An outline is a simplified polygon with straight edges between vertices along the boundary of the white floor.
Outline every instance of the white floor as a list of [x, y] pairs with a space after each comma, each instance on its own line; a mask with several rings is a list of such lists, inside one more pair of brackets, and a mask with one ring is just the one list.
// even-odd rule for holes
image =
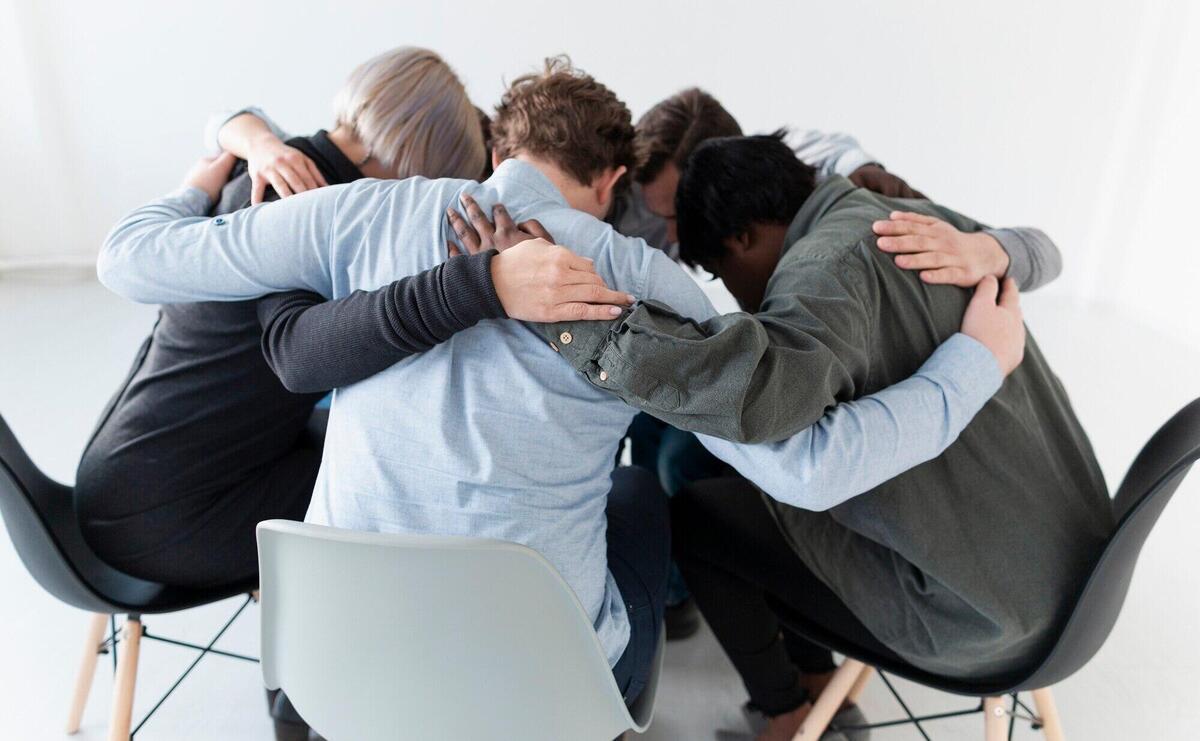
[[[1076, 739], [1196, 739], [1200, 721], [1200, 653], [1195, 636], [1200, 623], [1200, 543], [1195, 528], [1200, 514], [1200, 475], [1185, 483], [1146, 547], [1123, 613], [1108, 643], [1089, 666], [1055, 690], [1069, 738]], [[153, 310], [117, 300], [92, 282], [42, 282], [0, 278], [0, 411], [40, 465], [60, 480], [71, 481], [78, 456], [97, 415], [126, 370], [133, 353], [153, 319]], [[1029, 324], [1062, 377], [1093, 440], [1111, 487], [1118, 483], [1132, 457], [1157, 426], [1185, 402], [1200, 395], [1200, 355], [1102, 308], [1032, 295], [1025, 303]], [[59, 739], [88, 616], [46, 596], [23, 569], [7, 538], [0, 539], [0, 740]], [[214, 657], [206, 659], [137, 737], [147, 739], [271, 739], [257, 667]], [[646, 737], [657, 741], [726, 738], [720, 731], [745, 732], [736, 711], [744, 691], [708, 631], [670, 647], [656, 721]], [[192, 659], [190, 651], [149, 643], [143, 650], [135, 716], [140, 717]], [[179, 615], [147, 618], [153, 632], [204, 642], [237, 605], [231, 601]], [[112, 674], [101, 664], [79, 738], [104, 739]], [[257, 653], [256, 613], [252, 607], [218, 646], [234, 651]], [[902, 684], [915, 711], [936, 711], [965, 707], [970, 702]], [[934, 739], [980, 738], [981, 721], [975, 716], [930, 725]], [[897, 718], [899, 711], [877, 680], [869, 687], [862, 704], [872, 719]], [[919, 738], [912, 729], [877, 731], [876, 739]], [[1017, 738], [1036, 737], [1018, 725]]]

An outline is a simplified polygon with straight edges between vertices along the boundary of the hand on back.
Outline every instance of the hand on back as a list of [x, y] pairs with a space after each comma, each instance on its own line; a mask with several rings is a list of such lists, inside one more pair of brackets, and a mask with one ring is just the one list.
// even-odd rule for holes
[[472, 254], [491, 249], [499, 250], [490, 266], [497, 295], [510, 318], [544, 323], [563, 321], [613, 319], [634, 302], [634, 297], [626, 293], [610, 290], [595, 270], [592, 260], [576, 255], [567, 248], [553, 243], [553, 238], [536, 219], [516, 224], [502, 204], [495, 204], [492, 223], [473, 198], [465, 194], [461, 198], [470, 223], [451, 207], [446, 212], [453, 230], [462, 244], [462, 249], [450, 242], [447, 246], [450, 257], [461, 255], [463, 249]]
[[988, 275], [979, 283], [963, 317], [961, 331], [980, 342], [993, 353], [1002, 372], [1006, 377], [1022, 362], [1025, 344], [1025, 329], [1016, 282], [1011, 278], [1005, 278], [1001, 284], [994, 276]]
[[925, 198], [923, 194], [913, 188], [903, 179], [889, 172], [878, 164], [871, 163], [860, 167], [847, 177], [855, 185], [872, 191], [888, 197], [899, 198]]
[[902, 269], [918, 271], [921, 280], [930, 284], [949, 284], [964, 287], [974, 286], [987, 275], [1003, 278], [1009, 267], [1009, 256], [995, 238], [985, 232], [962, 232], [946, 221], [919, 213], [895, 211], [889, 215], [889, 220], [876, 221], [873, 225], [879, 249], [893, 255], [896, 265]]
[[251, 204], [262, 203], [267, 185], [274, 188], [280, 198], [326, 186], [326, 181], [313, 161], [301, 151], [285, 144], [273, 134], [265, 134], [254, 140], [247, 158], [247, 169], [252, 181]]

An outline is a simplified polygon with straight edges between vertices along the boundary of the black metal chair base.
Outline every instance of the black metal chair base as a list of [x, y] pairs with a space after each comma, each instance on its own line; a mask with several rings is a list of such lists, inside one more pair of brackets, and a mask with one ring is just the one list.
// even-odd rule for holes
[[[913, 725], [926, 741], [932, 741], [921, 723], [984, 713], [984, 704], [981, 700], [974, 708], [918, 716], [913, 713], [896, 688], [883, 671], [876, 670], [876, 672], [906, 715], [904, 718], [858, 725], [848, 725], [838, 724], [835, 729], [842, 732], [890, 728], [905, 725]], [[1007, 712], [1009, 719], [1008, 739], [1012, 739], [1017, 720], [1028, 722], [1033, 730], [1040, 730], [1043, 726], [1042, 721], [1033, 710], [1020, 699], [1019, 693], [1009, 693], [1011, 704]]]
[[[130, 733], [131, 741], [142, 728], [196, 667], [204, 657], [210, 654], [259, 664], [258, 658], [241, 654], [215, 649], [214, 645], [225, 633], [253, 600], [253, 595], [247, 595], [236, 611], [205, 646], [153, 634], [143, 624], [141, 637], [147, 639], [198, 651], [200, 653], [133, 729]], [[99, 647], [99, 654], [111, 653], [114, 675], [116, 674], [118, 645], [121, 639], [114, 615], [110, 616], [111, 632], [109, 636]]]

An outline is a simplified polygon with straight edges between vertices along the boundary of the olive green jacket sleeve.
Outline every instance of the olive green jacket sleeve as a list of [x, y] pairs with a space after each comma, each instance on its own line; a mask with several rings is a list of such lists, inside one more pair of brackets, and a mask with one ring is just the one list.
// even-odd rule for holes
[[535, 327], [576, 369], [584, 373], [594, 385], [676, 427], [739, 442], [781, 441], [817, 422], [836, 401], [854, 399], [865, 378], [867, 337], [874, 298], [861, 266], [850, 260], [850, 267], [782, 264], [771, 280], [766, 301], [758, 314], [739, 313], [716, 316], [702, 323], [684, 318], [657, 302], [642, 302], [614, 323], [574, 323]]

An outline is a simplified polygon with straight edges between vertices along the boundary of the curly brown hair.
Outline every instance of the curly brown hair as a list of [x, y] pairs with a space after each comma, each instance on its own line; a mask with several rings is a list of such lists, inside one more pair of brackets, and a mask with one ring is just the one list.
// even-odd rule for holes
[[503, 95], [492, 123], [492, 142], [495, 151], [502, 160], [520, 153], [547, 158], [584, 185], [590, 185], [595, 177], [607, 169], [623, 166], [630, 172], [635, 172], [642, 161], [635, 143], [635, 133], [630, 112], [626, 105], [608, 88], [572, 65], [567, 56], [546, 58], [543, 71], [516, 78]]

